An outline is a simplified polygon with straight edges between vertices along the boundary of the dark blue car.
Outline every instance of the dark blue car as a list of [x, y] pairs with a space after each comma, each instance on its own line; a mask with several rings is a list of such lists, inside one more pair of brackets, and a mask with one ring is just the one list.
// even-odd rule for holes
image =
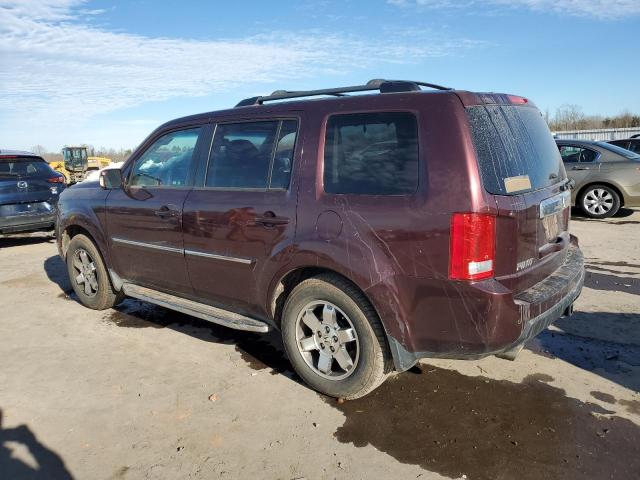
[[0, 234], [53, 229], [55, 224], [56, 210], [59, 194], [66, 188], [64, 176], [51, 168], [44, 159], [34, 154], [27, 152], [7, 150], [0, 150]]

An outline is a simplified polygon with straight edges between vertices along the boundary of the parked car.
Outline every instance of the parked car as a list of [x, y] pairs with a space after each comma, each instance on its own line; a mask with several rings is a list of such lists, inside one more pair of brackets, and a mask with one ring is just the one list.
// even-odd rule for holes
[[[280, 329], [286, 353], [295, 371], [312, 387], [332, 397], [357, 398], [376, 388], [392, 370], [405, 371], [423, 357], [472, 359], [495, 354], [513, 359], [524, 343], [564, 314], [568, 315], [584, 284], [583, 258], [576, 238], [569, 235], [570, 186], [557, 148], [539, 110], [524, 97], [458, 91], [419, 82], [377, 80], [359, 86], [302, 92], [279, 91], [269, 96], [245, 99], [235, 108], [176, 119], [161, 126], [149, 136], [120, 169], [102, 171], [99, 184], [82, 182], [62, 194], [58, 220], [58, 247], [79, 300], [89, 308], [106, 309], [131, 296], [234, 328], [255, 332]], [[352, 92], [374, 92], [368, 95], [347, 95]], [[322, 95], [334, 98], [308, 99]]]
[[45, 160], [34, 154], [28, 152], [8, 150], [0, 150], [0, 233], [4, 234], [42, 230], [53, 230], [56, 217], [56, 207], [60, 193], [65, 189], [64, 176], [54, 171]]
[[640, 153], [640, 137], [632, 137], [632, 138], [620, 140], [614, 140], [607, 142], [613, 145], [629, 150], [635, 153]]
[[572, 204], [581, 208], [585, 215], [592, 218], [605, 218], [616, 214], [621, 206], [634, 207], [640, 206], [640, 155], [612, 144], [598, 141], [572, 140], [556, 140], [559, 149], [569, 178], [575, 181], [575, 187], [572, 193]]

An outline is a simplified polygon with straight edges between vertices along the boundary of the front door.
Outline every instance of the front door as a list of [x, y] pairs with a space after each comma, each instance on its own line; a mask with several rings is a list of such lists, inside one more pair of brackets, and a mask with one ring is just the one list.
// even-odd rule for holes
[[561, 145], [559, 149], [564, 163], [567, 176], [575, 181], [575, 189], [578, 190], [582, 185], [586, 183], [587, 179], [593, 171], [598, 171], [600, 165], [597, 160], [599, 155], [596, 151], [583, 147], [571, 145]]
[[216, 125], [207, 168], [201, 184], [190, 192], [185, 202], [183, 215], [185, 259], [195, 295], [204, 302], [225, 307], [237, 312], [260, 317], [266, 313], [259, 305], [261, 279], [269, 277], [264, 273], [286, 257], [286, 249], [295, 235], [296, 203], [295, 188], [290, 183], [292, 167], [301, 149], [297, 138], [298, 119], [287, 118], [245, 122], [220, 123]]
[[149, 287], [180, 294], [188, 295], [192, 293], [184, 259], [182, 219], [183, 204], [192, 186], [194, 171], [206, 127], [196, 126], [162, 134], [136, 159], [128, 172], [124, 187], [110, 192], [106, 205], [107, 225], [116, 272], [123, 280]]

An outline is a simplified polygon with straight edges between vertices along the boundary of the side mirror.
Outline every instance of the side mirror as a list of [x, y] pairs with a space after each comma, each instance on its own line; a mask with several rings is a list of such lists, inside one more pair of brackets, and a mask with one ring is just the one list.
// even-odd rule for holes
[[116, 189], [121, 188], [123, 183], [122, 174], [121, 169], [104, 169], [100, 171], [99, 182], [101, 188], [106, 189]]

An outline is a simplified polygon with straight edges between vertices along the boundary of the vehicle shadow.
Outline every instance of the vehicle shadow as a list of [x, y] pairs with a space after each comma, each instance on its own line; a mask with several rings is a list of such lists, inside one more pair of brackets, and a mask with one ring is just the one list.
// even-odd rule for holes
[[44, 263], [44, 269], [49, 280], [58, 285], [65, 295], [73, 295], [73, 290], [67, 274], [67, 268], [61, 257], [57, 255], [55, 255], [46, 259]]
[[586, 265], [586, 272], [584, 286], [592, 289], [606, 291], [618, 291], [628, 293], [635, 295], [640, 295], [640, 278], [632, 276], [624, 276], [619, 272], [611, 274], [607, 273], [601, 273], [606, 269]]
[[[295, 374], [286, 356], [279, 333], [258, 334], [230, 329], [198, 318], [145, 302], [128, 298], [107, 313], [106, 319], [118, 327], [129, 328], [169, 328], [183, 334], [189, 335], [200, 340], [216, 343], [235, 344], [236, 349], [251, 368], [256, 370], [269, 369], [272, 374], [284, 374], [298, 382], [302, 383]], [[60, 296], [77, 301], [67, 275], [66, 266], [58, 255], [45, 259], [44, 269], [49, 279], [58, 285], [62, 292]]]
[[[12, 428], [2, 428], [2, 412], [0, 408], [0, 478], [16, 480], [37, 479], [51, 479], [60, 480], [73, 478], [61, 457], [41, 443], [27, 425], [22, 425]], [[38, 466], [36, 468], [14, 454], [11, 444], [15, 444], [26, 447]]]
[[0, 249], [5, 248], [28, 245], [44, 243], [55, 243], [55, 237], [48, 235], [44, 234], [39, 236], [26, 236], [22, 235], [18, 236], [0, 236]]
[[635, 391], [640, 391], [640, 314], [631, 313], [589, 312], [576, 312], [572, 317], [559, 319], [554, 325], [557, 329], [547, 329], [526, 344], [526, 348], [536, 353], [547, 357], [560, 359]]
[[261, 370], [268, 369], [272, 375], [283, 374], [299, 383], [303, 383], [295, 373], [285, 353], [280, 334], [276, 331], [272, 331], [266, 334], [260, 334], [236, 330], [220, 326], [208, 321], [152, 304], [134, 299], [128, 298], [108, 312], [106, 319], [115, 325], [122, 328], [167, 328], [203, 341], [221, 344], [234, 344], [236, 350], [249, 367], [255, 370]]
[[622, 225], [629, 224], [640, 224], [640, 220], [616, 220], [632, 216], [637, 210], [626, 208], [620, 208], [618, 212], [612, 217], [605, 219], [593, 219], [586, 216], [579, 207], [571, 207], [571, 220], [585, 222], [594, 221], [602, 223], [618, 224]]

